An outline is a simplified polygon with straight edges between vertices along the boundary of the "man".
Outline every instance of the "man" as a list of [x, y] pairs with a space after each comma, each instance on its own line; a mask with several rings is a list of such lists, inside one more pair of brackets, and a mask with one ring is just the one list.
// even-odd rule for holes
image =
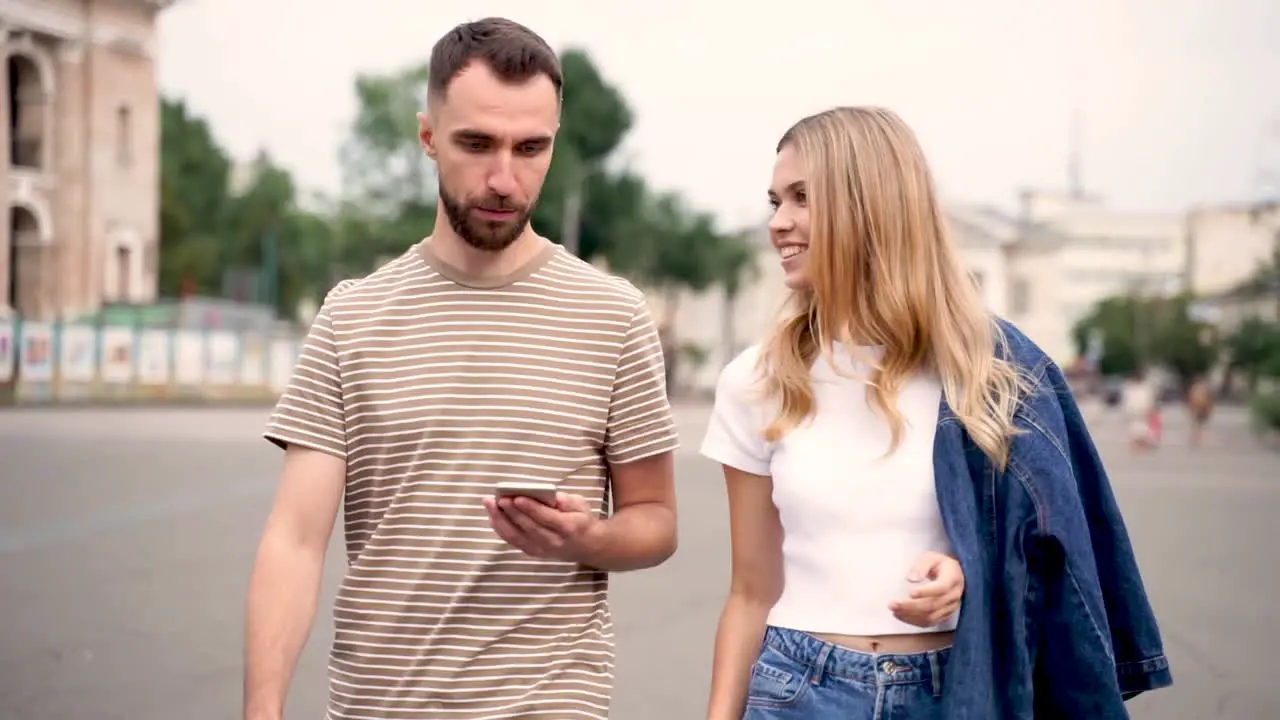
[[[538, 35], [512, 21], [491, 18], [457, 26], [433, 47], [426, 115], [419, 115], [421, 144], [439, 169], [439, 213], [433, 234], [363, 280], [342, 282], [330, 292], [309, 333], [293, 378], [270, 419], [265, 437], [285, 448], [284, 469], [253, 574], [248, 600], [245, 715], [251, 720], [280, 718], [295, 663], [313, 622], [324, 552], [343, 499], [348, 569], [335, 602], [328, 717], [335, 719], [607, 718], [613, 655], [606, 572], [653, 567], [672, 555], [677, 544], [672, 459], [678, 440], [666, 395], [659, 341], [641, 293], [625, 281], [605, 275], [534, 232], [528, 221], [547, 172], [559, 122], [561, 71], [556, 55]], [[554, 507], [525, 498], [493, 500], [497, 482], [541, 479], [559, 484]]]
[[1201, 375], [1194, 378], [1187, 391], [1186, 401], [1191, 423], [1189, 443], [1190, 447], [1197, 448], [1203, 444], [1206, 426], [1212, 413], [1214, 402], [1213, 393], [1208, 380], [1205, 376]]

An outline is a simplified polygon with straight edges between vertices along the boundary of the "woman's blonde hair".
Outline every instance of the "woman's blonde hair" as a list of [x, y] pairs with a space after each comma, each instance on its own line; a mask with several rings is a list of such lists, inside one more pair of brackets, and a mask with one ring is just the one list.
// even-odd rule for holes
[[761, 358], [766, 395], [777, 402], [778, 414], [764, 434], [775, 442], [814, 413], [814, 399], [810, 373], [814, 360], [838, 342], [882, 347], [880, 357], [871, 359], [868, 396], [872, 408], [888, 422], [891, 432], [890, 454], [899, 446], [905, 423], [895, 401], [905, 381], [919, 371], [935, 370], [941, 381], [945, 398], [974, 442], [998, 467], [1005, 467], [1015, 430], [1012, 418], [1027, 384], [1014, 366], [995, 353], [1000, 331], [984, 306], [949, 237], [923, 152], [912, 130], [894, 112], [875, 107], [840, 107], [802, 119], [785, 133], [777, 148], [791, 147], [804, 167], [810, 230], [806, 264], [808, 287], [793, 294], [793, 308], [766, 341]]

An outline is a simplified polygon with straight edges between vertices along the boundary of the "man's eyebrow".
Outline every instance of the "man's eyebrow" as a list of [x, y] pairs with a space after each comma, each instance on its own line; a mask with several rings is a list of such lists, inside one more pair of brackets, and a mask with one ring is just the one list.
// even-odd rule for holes
[[490, 141], [494, 139], [490, 134], [479, 130], [469, 129], [461, 129], [454, 132], [451, 136], [456, 140], [475, 140]]
[[[489, 133], [480, 130], [464, 128], [456, 131], [452, 134], [452, 138], [459, 141], [475, 141], [492, 142], [497, 139]], [[518, 140], [515, 144], [520, 145], [532, 143], [538, 145], [549, 145], [552, 141], [554, 136], [547, 134], [538, 134]]]

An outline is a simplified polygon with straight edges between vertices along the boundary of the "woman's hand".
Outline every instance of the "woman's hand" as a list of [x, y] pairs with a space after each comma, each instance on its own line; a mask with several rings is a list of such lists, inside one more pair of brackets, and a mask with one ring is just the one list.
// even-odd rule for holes
[[919, 584], [910, 591], [909, 598], [891, 603], [890, 609], [900, 621], [923, 628], [934, 627], [958, 612], [964, 589], [965, 579], [959, 562], [952, 557], [934, 552], [926, 552], [917, 561], [907, 576], [908, 581]]

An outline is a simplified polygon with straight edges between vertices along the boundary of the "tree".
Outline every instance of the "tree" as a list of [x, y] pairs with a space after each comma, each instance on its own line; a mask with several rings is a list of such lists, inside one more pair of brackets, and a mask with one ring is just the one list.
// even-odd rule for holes
[[1089, 345], [1090, 337], [1096, 334], [1102, 340], [1102, 351], [1098, 371], [1104, 375], [1127, 375], [1141, 365], [1155, 364], [1164, 366], [1179, 376], [1184, 383], [1210, 369], [1218, 356], [1218, 345], [1210, 326], [1194, 321], [1189, 312], [1191, 296], [1183, 295], [1171, 298], [1142, 298], [1127, 295], [1106, 298], [1095, 306], [1092, 312], [1074, 326], [1072, 333], [1078, 351], [1083, 355]]
[[418, 137], [418, 113], [424, 110], [429, 67], [422, 63], [385, 75], [361, 74], [356, 78], [354, 87], [357, 103], [357, 112], [347, 140], [340, 153], [345, 198], [361, 201], [366, 212], [393, 217], [408, 205], [431, 203], [436, 195], [435, 168], [425, 159]]
[[192, 115], [182, 100], [162, 99], [160, 111], [161, 134], [160, 143], [160, 254], [159, 283], [161, 295], [177, 295], [185, 291], [215, 293], [220, 283], [219, 267], [222, 251], [218, 230], [223, 220], [231, 165], [229, 158], [215, 140], [205, 120]]
[[1245, 320], [1225, 341], [1225, 345], [1230, 369], [1244, 374], [1250, 392], [1256, 391], [1259, 379], [1266, 377], [1280, 377], [1280, 325], [1267, 322], [1255, 317]]
[[[724, 279], [727, 267], [737, 274], [743, 263], [727, 249], [735, 240], [717, 233], [711, 216], [689, 210], [675, 194], [653, 194], [640, 177], [626, 169], [610, 169], [608, 162], [633, 125], [633, 115], [622, 93], [605, 79], [586, 52], [571, 48], [560, 54], [564, 80], [560, 125], [552, 161], [531, 220], [540, 233], [566, 244], [584, 259], [602, 255], [612, 268], [672, 298], [682, 289], [702, 290]], [[345, 274], [361, 274], [430, 232], [434, 221], [437, 180], [418, 143], [415, 115], [424, 107], [429, 67], [419, 63], [387, 75], [361, 75], [354, 84], [358, 109], [342, 153], [345, 195], [333, 212], [334, 264]]]
[[1091, 336], [1097, 335], [1101, 340], [1102, 352], [1098, 362], [1098, 372], [1103, 375], [1130, 375], [1140, 363], [1136, 339], [1139, 313], [1145, 309], [1131, 296], [1116, 296], [1101, 300], [1089, 314], [1076, 323], [1071, 332], [1079, 354], [1084, 355], [1089, 346]]
[[[601, 252], [612, 261], [616, 243], [613, 218], [594, 214], [620, 199], [625, 201], [634, 185], [628, 185], [627, 173], [616, 176], [605, 170], [603, 164], [622, 142], [633, 123], [632, 113], [620, 91], [604, 79], [588, 55], [583, 50], [569, 49], [560, 56], [564, 83], [562, 95], [561, 121], [552, 162], [533, 221], [537, 227], [581, 257], [588, 259]], [[601, 192], [607, 195], [611, 191], [621, 191], [622, 195], [608, 198], [603, 203], [593, 202], [593, 196]], [[639, 202], [623, 207], [613, 206], [613, 211], [639, 212]]]
[[315, 298], [327, 289], [332, 239], [331, 227], [327, 219], [302, 210], [298, 207], [296, 187], [290, 173], [277, 165], [262, 151], [249, 167], [247, 183], [228, 199], [224, 231], [224, 244], [227, 269], [239, 271], [241, 277], [251, 278], [252, 296], [239, 298], [270, 304], [285, 316], [291, 316], [300, 300], [306, 297]]
[[1176, 374], [1184, 385], [1189, 385], [1192, 379], [1209, 371], [1217, 360], [1220, 347], [1212, 327], [1194, 320], [1190, 312], [1191, 296], [1184, 294], [1165, 300], [1156, 300], [1156, 318], [1151, 341], [1152, 358]]
[[232, 161], [214, 138], [205, 120], [191, 114], [181, 101], [161, 99], [161, 160], [160, 292], [162, 296], [199, 295], [227, 295], [239, 300], [265, 302], [285, 316], [292, 316], [299, 299], [324, 291], [331, 242], [328, 221], [298, 208], [294, 181], [289, 173], [276, 165], [266, 153], [260, 153], [245, 169], [243, 187], [231, 187]]

